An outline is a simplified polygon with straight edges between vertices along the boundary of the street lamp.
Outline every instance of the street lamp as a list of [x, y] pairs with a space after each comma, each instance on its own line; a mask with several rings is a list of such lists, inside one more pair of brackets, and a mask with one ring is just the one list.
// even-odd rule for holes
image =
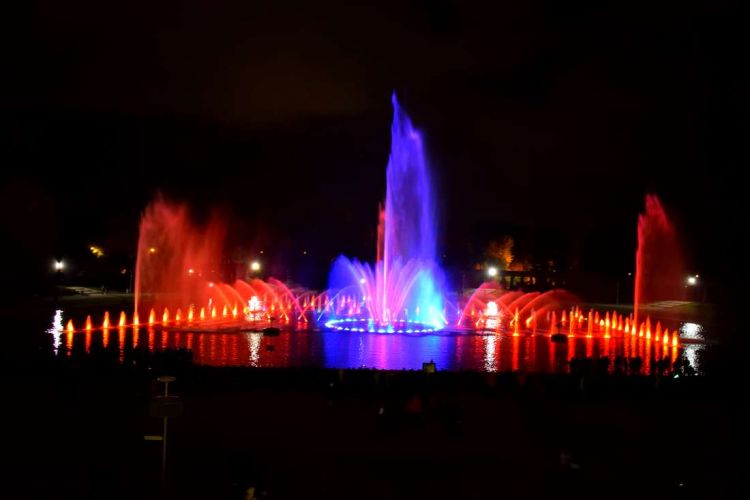
[[63, 270], [64, 268], [64, 264], [62, 260], [60, 260], [54, 262], [54, 270], [58, 272], [64, 271]]
[[491, 266], [487, 269], [487, 274], [490, 278], [494, 278], [497, 277], [498, 273], [498, 271], [497, 267]]
[[691, 286], [695, 286], [697, 284], [698, 280], [698, 279], [697, 275], [693, 276], [689, 276], [687, 279], [687, 285]]

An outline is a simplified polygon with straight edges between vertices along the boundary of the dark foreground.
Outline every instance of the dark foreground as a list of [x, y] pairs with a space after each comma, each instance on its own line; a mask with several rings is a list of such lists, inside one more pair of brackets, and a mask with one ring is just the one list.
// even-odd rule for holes
[[[257, 487], [257, 498], [707, 498], [741, 497], [746, 421], [733, 402], [737, 399], [721, 376], [666, 378], [600, 375], [536, 376], [446, 373], [205, 368], [172, 361], [166, 364], [155, 362], [151, 368], [65, 364], [52, 360], [30, 369], [5, 367], [0, 377], [3, 400], [3, 489], [15, 498], [244, 498], [247, 486]], [[162, 389], [153, 379], [167, 370], [179, 378], [169, 389], [183, 398], [185, 414], [169, 423], [168, 475], [165, 492], [159, 482], [160, 443], [144, 442], [143, 435], [161, 433], [161, 421], [149, 416], [149, 400]]]

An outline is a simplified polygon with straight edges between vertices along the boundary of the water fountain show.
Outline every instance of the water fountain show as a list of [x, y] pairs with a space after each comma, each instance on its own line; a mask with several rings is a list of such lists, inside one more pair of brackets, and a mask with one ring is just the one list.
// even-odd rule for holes
[[56, 345], [72, 348], [74, 334], [83, 333], [85, 350], [90, 348], [95, 331], [101, 347], [162, 349], [181, 348], [191, 351], [199, 364], [274, 366], [321, 364], [333, 367], [417, 368], [428, 360], [445, 369], [564, 371], [571, 358], [606, 358], [614, 370], [617, 359], [642, 358], [649, 372], [659, 360], [675, 360], [697, 347], [693, 343], [700, 338], [688, 334], [685, 346], [679, 337], [686, 324], [651, 316], [650, 304], [664, 304], [681, 297], [683, 266], [674, 228], [656, 195], [647, 195], [644, 213], [638, 217], [638, 246], [635, 253], [634, 304], [633, 309], [589, 307], [577, 297], [552, 283], [544, 290], [510, 289], [494, 278], [471, 290], [451, 290], [439, 260], [436, 194], [422, 138], [393, 93], [392, 100], [391, 149], [386, 168], [386, 197], [378, 212], [376, 259], [373, 264], [341, 255], [332, 263], [327, 290], [297, 288], [272, 277], [261, 279], [252, 272], [228, 282], [222, 269], [226, 228], [220, 216], [198, 225], [192, 220], [188, 206], [158, 197], [143, 211], [138, 242], [133, 309], [86, 317], [78, 326], [71, 317], [64, 327], [59, 316], [51, 329]]
[[744, 220], [748, 195], [744, 174], [747, 84], [744, 2], [469, 2], [453, 0], [302, 2], [74, 2], [11, 2], [5, 11], [0, 147], [1, 318], [0, 373], [3, 489], [9, 499], [236, 500], [354, 500], [557, 499], [745, 499], [748, 422], [745, 406], [750, 349], [743, 311], [748, 286]]

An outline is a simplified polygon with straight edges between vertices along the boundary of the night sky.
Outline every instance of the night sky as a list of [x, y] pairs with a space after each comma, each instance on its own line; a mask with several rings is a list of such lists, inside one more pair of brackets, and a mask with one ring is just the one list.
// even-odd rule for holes
[[47, 268], [53, 255], [64, 255], [95, 242], [122, 254], [135, 249], [138, 215], [157, 191], [192, 204], [199, 218], [216, 206], [232, 219], [230, 247], [295, 252], [308, 248], [321, 263], [341, 252], [372, 260], [378, 202], [384, 197], [390, 121], [390, 94], [394, 89], [424, 135], [441, 202], [442, 245], [447, 263], [465, 265], [480, 254], [489, 239], [514, 234], [519, 249], [541, 258], [550, 253], [587, 272], [622, 273], [632, 268], [636, 218], [646, 192], [658, 193], [678, 224], [692, 268], [721, 280], [731, 268], [726, 252], [735, 248], [736, 217], [744, 203], [737, 197], [748, 88], [744, 24], [737, 3], [723, 1], [615, 2], [506, 1], [486, 2], [422, 1], [358, 3], [314, 2], [143, 2], [28, 2], [4, 18], [1, 36], [3, 73], [0, 85], [0, 198], [4, 251], [25, 266]]

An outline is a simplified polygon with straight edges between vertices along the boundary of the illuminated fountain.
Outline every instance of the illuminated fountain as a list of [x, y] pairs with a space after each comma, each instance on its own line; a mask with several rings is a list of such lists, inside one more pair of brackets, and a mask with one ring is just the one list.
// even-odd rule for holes
[[[342, 256], [335, 262], [330, 274], [329, 302], [322, 314], [326, 326], [334, 330], [407, 333], [421, 333], [437, 331], [443, 328], [447, 323], [443, 309], [443, 273], [436, 260], [437, 228], [433, 189], [419, 132], [414, 129], [409, 118], [399, 104], [394, 93], [392, 100], [394, 111], [391, 133], [391, 152], [386, 172], [386, 207], [380, 211], [376, 261], [374, 266]], [[336, 307], [341, 302], [343, 298], [346, 308]]]
[[574, 321], [575, 315], [572, 311], [566, 315], [566, 308], [578, 301], [573, 295], [563, 290], [552, 290], [545, 292], [508, 291], [499, 286], [497, 282], [491, 281], [483, 284], [474, 291], [463, 307], [455, 326], [460, 328], [481, 331], [512, 331], [515, 336], [522, 332], [534, 333], [551, 332], [558, 325], [556, 320], [558, 313], [560, 318], [560, 326], [567, 324], [569, 316]]
[[[567, 369], [557, 361], [581, 357], [636, 358], [643, 361], [643, 373], [654, 373], [656, 362], [675, 360], [685, 354], [694, 366], [699, 346], [692, 350], [690, 336], [685, 332], [687, 347], [680, 342], [679, 326], [617, 311], [584, 310], [575, 296], [561, 289], [542, 292], [508, 291], [494, 281], [484, 283], [459, 304], [451, 305], [443, 298], [443, 275], [435, 260], [435, 233], [431, 191], [414, 186], [429, 186], [419, 137], [394, 101], [393, 151], [388, 172], [388, 197], [380, 218], [377, 259], [374, 266], [340, 257], [331, 271], [332, 288], [321, 293], [308, 290], [295, 293], [276, 279], [223, 280], [220, 266], [223, 228], [215, 218], [201, 228], [190, 222], [186, 207], [158, 200], [148, 207], [142, 218], [137, 267], [136, 308], [130, 316], [125, 311], [68, 319], [58, 310], [50, 330], [54, 351], [69, 356], [77, 348], [87, 353], [103, 348], [119, 349], [119, 361], [127, 360], [127, 352], [142, 349], [153, 351], [182, 348], [192, 351], [198, 364], [264, 366], [284, 366], [292, 354], [303, 359], [313, 344], [310, 335], [285, 334], [275, 341], [257, 331], [275, 323], [288, 331], [316, 328], [315, 317], [322, 317], [327, 330], [322, 333], [326, 366], [399, 368], [420, 366], [424, 359], [435, 359], [442, 367], [454, 363], [474, 369], [519, 371], [529, 362], [530, 370], [555, 371]], [[657, 199], [647, 199], [647, 213], [639, 218], [638, 275], [638, 301], [650, 296], [648, 273], [659, 272], [653, 265], [654, 249], [672, 248], [663, 243], [664, 233], [674, 240]], [[421, 339], [411, 335], [360, 335], [365, 332], [419, 334], [445, 331], [449, 333]], [[470, 358], [482, 349], [481, 368]], [[423, 229], [429, 242], [412, 236]], [[398, 228], [411, 228], [403, 235]]]
[[[221, 266], [225, 226], [218, 218], [214, 217], [203, 227], [196, 226], [191, 220], [186, 205], [172, 204], [158, 197], [145, 211], [141, 219], [136, 270], [135, 297], [135, 310], [131, 324], [138, 325], [138, 313], [148, 313], [148, 326], [155, 325], [197, 329], [219, 329], [243, 327], [246, 323], [281, 322], [285, 323], [305, 321], [303, 310], [294, 294], [281, 282], [272, 278], [267, 281], [256, 279], [236, 279], [231, 284], [223, 281]], [[122, 313], [120, 323], [127, 322]]]
[[[574, 354], [580, 347], [588, 358], [594, 346], [609, 356], [675, 356], [679, 347], [678, 328], [642, 317], [643, 304], [677, 297], [683, 274], [674, 230], [655, 195], [646, 197], [646, 211], [638, 219], [638, 246], [634, 312], [583, 310], [577, 298], [562, 289], [542, 292], [508, 291], [494, 281], [484, 283], [467, 298], [461, 297], [458, 304], [449, 304], [445, 297], [444, 275], [436, 259], [437, 226], [434, 194], [420, 136], [394, 96], [391, 151], [386, 172], [386, 198], [379, 217], [375, 264], [340, 256], [331, 268], [328, 291], [293, 291], [277, 279], [230, 279], [222, 268], [225, 225], [217, 216], [198, 226], [191, 220], [186, 206], [158, 199], [148, 206], [141, 219], [135, 280], [135, 302], [132, 314], [87, 316], [85, 321], [68, 319], [64, 328], [62, 314], [58, 314], [50, 331], [54, 338], [54, 349], [70, 347], [79, 333], [85, 338], [81, 344], [88, 353], [93, 339], [100, 338], [102, 344], [163, 349], [174, 345], [193, 350], [210, 363], [222, 364], [226, 358], [216, 355], [217, 343], [242, 354], [229, 356], [233, 360], [249, 356], [251, 366], [257, 366], [262, 336], [257, 331], [275, 323], [287, 331], [321, 328], [325, 343], [354, 342], [368, 332], [408, 335], [368, 335], [355, 349], [378, 353], [378, 366], [390, 366], [382, 349], [400, 351], [419, 339], [407, 334], [446, 333], [423, 340], [432, 347], [454, 336], [457, 354], [464, 345], [487, 345], [486, 366], [496, 367], [496, 358], [504, 352], [503, 341], [515, 353], [508, 369], [517, 370], [521, 351], [544, 345], [550, 359], [561, 349]], [[286, 343], [297, 345], [312, 336], [282, 336]], [[418, 348], [408, 366], [424, 361]], [[215, 332], [237, 333], [233, 335], [200, 335]], [[338, 330], [356, 335], [338, 335]]]
[[636, 252], [636, 272], [634, 290], [634, 311], [636, 324], [639, 320], [642, 308], [650, 303], [668, 300], [679, 300], [684, 298], [683, 281], [684, 271], [682, 253], [673, 224], [669, 219], [657, 195], [646, 195], [645, 202], [645, 210], [638, 218], [638, 244]]

